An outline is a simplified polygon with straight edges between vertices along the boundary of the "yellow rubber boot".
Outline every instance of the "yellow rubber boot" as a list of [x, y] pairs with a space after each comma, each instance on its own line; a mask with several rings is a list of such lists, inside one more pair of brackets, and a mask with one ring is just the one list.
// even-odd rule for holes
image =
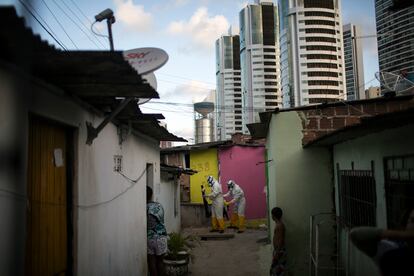
[[238, 220], [238, 214], [236, 213], [232, 213], [231, 219], [230, 222], [230, 228], [237, 228]]
[[241, 233], [244, 232], [245, 228], [245, 217], [243, 216], [239, 216], [239, 231], [237, 232]]
[[211, 221], [212, 227], [211, 231], [217, 231], [218, 226], [218, 222], [216, 217], [211, 217]]
[[222, 233], [224, 232], [224, 220], [222, 217], [221, 219], [217, 219], [218, 223], [219, 232]]

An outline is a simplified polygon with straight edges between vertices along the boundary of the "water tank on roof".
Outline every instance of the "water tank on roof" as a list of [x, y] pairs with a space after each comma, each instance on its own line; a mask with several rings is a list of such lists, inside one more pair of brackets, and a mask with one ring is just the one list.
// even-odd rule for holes
[[202, 115], [204, 117], [208, 117], [206, 116], [214, 111], [214, 103], [210, 102], [199, 102], [194, 104], [194, 110], [198, 113]]

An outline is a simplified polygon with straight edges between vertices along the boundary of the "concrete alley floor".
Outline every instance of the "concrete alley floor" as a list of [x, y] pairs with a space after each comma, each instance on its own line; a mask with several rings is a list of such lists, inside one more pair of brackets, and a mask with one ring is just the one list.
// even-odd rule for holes
[[[269, 271], [271, 260], [271, 248], [270, 244], [265, 245], [263, 241], [266, 237], [268, 232], [261, 230], [247, 229], [243, 234], [238, 234], [231, 229], [227, 229], [225, 233], [234, 233], [235, 237], [227, 240], [211, 240], [201, 241], [199, 246], [193, 249], [193, 254], [196, 258], [190, 266], [190, 275], [197, 276], [254, 276], [269, 275]], [[194, 234], [208, 234], [208, 228], [198, 229], [185, 229], [184, 232]]]

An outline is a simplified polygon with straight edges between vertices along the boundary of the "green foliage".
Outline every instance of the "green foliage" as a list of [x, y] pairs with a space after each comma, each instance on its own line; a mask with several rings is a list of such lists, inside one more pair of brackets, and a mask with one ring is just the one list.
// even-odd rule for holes
[[[190, 253], [191, 249], [195, 247], [199, 242], [199, 238], [197, 236], [191, 235], [184, 236], [184, 235], [180, 233], [173, 232], [168, 235], [168, 251], [167, 258], [171, 260], [177, 260], [185, 258], [192, 257]], [[185, 252], [188, 254], [180, 254], [180, 252]]]

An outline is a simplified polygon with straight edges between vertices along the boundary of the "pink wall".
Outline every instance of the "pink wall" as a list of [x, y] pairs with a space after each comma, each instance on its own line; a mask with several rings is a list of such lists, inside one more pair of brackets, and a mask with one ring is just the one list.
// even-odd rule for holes
[[246, 198], [246, 218], [251, 219], [266, 218], [266, 212], [265, 175], [265, 167], [263, 163], [256, 165], [259, 162], [263, 162], [265, 157], [265, 147], [233, 146], [232, 147], [219, 149], [219, 161], [220, 181], [224, 193], [227, 193], [227, 181], [231, 179], [235, 181], [244, 191]]

